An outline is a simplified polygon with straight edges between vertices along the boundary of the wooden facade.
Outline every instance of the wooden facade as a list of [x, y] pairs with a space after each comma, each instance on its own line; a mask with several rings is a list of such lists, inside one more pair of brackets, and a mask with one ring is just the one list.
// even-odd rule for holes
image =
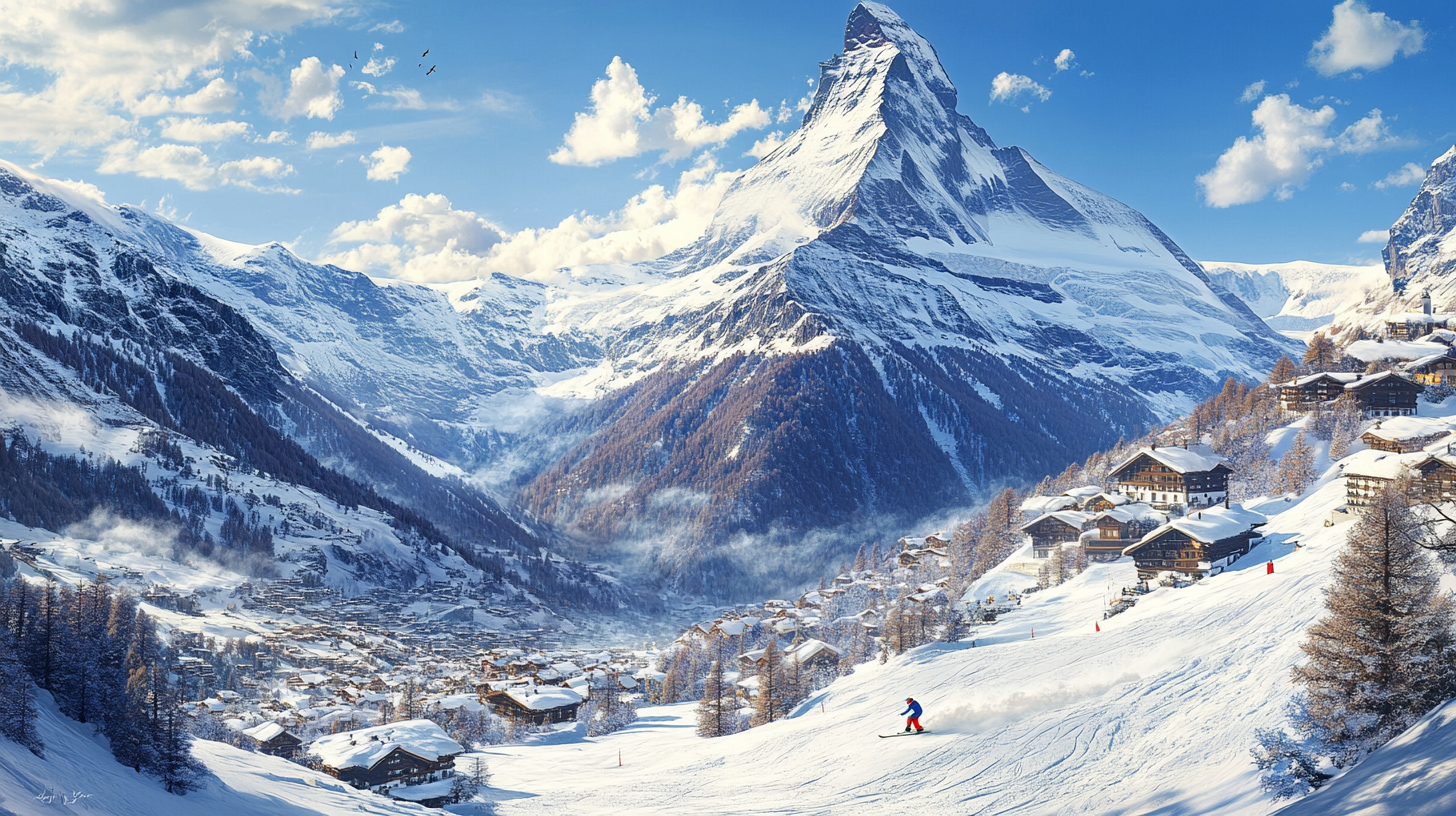
[[1456, 350], [1448, 350], [1446, 353], [1418, 360], [1403, 369], [1414, 381], [1423, 385], [1434, 385], [1443, 383], [1456, 384]]
[[1402, 454], [1417, 452], [1441, 438], [1447, 436], [1450, 432], [1446, 431], [1395, 438], [1380, 435], [1375, 428], [1361, 436], [1361, 440], [1369, 449]]
[[1369, 376], [1347, 386], [1345, 390], [1358, 400], [1368, 416], [1408, 416], [1415, 415], [1418, 397], [1425, 386], [1392, 372], [1384, 372]]
[[1415, 472], [1420, 481], [1421, 499], [1426, 502], [1436, 504], [1456, 501], [1456, 458], [1432, 456], [1415, 466]]
[[1142, 453], [1115, 473], [1120, 492], [1136, 501], [1146, 503], [1159, 510], [1166, 510], [1174, 506], [1204, 507], [1217, 505], [1227, 498], [1229, 477], [1233, 471], [1225, 464], [1219, 463], [1207, 470], [1181, 471], [1159, 461], [1147, 453]]
[[400, 786], [412, 786], [440, 780], [454, 773], [454, 755], [443, 755], [435, 760], [430, 760], [412, 753], [402, 747], [397, 747], [368, 768], [356, 767], [334, 768], [326, 764], [322, 766], [323, 771], [353, 787], [387, 793], [388, 789]]
[[1328, 403], [1344, 395], [1345, 386], [1360, 378], [1355, 374], [1326, 372], [1313, 375], [1305, 376], [1279, 386], [1279, 400], [1281, 409], [1293, 412], [1308, 412], [1316, 403]]
[[1073, 523], [1063, 517], [1075, 517], [1071, 511], [1062, 511], [1057, 513], [1051, 513], [1020, 527], [1021, 531], [1030, 535], [1032, 541], [1034, 558], [1048, 558], [1055, 547], [1068, 543], [1076, 543], [1082, 532], [1081, 526]]
[[285, 730], [268, 740], [261, 740], [252, 739], [253, 746], [257, 752], [284, 758], [293, 758], [302, 746], [302, 739]]
[[1159, 522], [1149, 519], [1135, 519], [1124, 521], [1105, 513], [1094, 521], [1097, 536], [1082, 539], [1089, 560], [1098, 562], [1115, 560], [1121, 557], [1124, 549], [1135, 543], [1158, 526]]
[[491, 706], [495, 713], [501, 716], [510, 718], [516, 722], [538, 725], [549, 723], [567, 722], [575, 720], [581, 703], [578, 702], [551, 708], [535, 709], [523, 705], [506, 691], [496, 691], [485, 694], [483, 701]]
[[1169, 571], [1183, 574], [1195, 580], [1205, 577], [1224, 564], [1231, 563], [1250, 549], [1252, 540], [1258, 535], [1251, 530], [1209, 542], [1201, 541], [1178, 529], [1170, 528], [1158, 536], [1137, 546], [1132, 553], [1140, 581], [1154, 579], [1160, 573]]

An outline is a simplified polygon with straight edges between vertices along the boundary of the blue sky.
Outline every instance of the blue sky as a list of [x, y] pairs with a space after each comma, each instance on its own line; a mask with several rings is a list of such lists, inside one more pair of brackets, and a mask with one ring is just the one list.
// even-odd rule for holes
[[[838, 51], [851, 2], [348, 3], [326, 0], [173, 3], [81, 1], [88, 13], [0, 0], [0, 10], [19, 22], [0, 31], [0, 156], [48, 175], [94, 183], [113, 202], [144, 203], [206, 232], [243, 242], [285, 241], [302, 254], [381, 274], [437, 281], [585, 261], [645, 258], [690, 240], [756, 142], [794, 128], [820, 61]], [[1306, 259], [1338, 263], [1378, 258], [1380, 243], [1367, 233], [1388, 227], [1414, 195], [1420, 170], [1456, 142], [1456, 81], [1448, 69], [1456, 11], [1449, 2], [1039, 2], [1003, 3], [903, 0], [890, 5], [933, 43], [960, 92], [960, 108], [1002, 145], [1021, 145], [1049, 167], [1139, 208], [1197, 259], [1265, 262]]]

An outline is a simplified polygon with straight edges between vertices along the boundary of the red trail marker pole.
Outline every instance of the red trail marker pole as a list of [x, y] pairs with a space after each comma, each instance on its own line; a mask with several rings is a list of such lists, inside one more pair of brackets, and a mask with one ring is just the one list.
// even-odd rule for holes
[[1098, 622], [1094, 622], [1095, 630], [1095, 631], [1100, 633], [1100, 623]]
[[1274, 574], [1274, 564], [1272, 560], [1269, 560], [1266, 566], [1266, 574]]
[[621, 751], [619, 748], [619, 767], [622, 767], [622, 760]]

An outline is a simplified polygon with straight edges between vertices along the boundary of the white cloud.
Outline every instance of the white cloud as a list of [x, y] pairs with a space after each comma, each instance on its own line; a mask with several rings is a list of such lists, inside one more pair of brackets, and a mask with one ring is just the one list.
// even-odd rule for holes
[[1240, 136], [1219, 158], [1213, 170], [1197, 177], [1197, 183], [1203, 188], [1206, 203], [1215, 207], [1226, 207], [1261, 200], [1272, 191], [1281, 200], [1287, 199], [1331, 153], [1366, 153], [1395, 142], [1386, 129], [1380, 110], [1375, 110], [1333, 137], [1328, 131], [1337, 114], [1329, 105], [1315, 111], [1292, 103], [1287, 95], [1266, 96], [1252, 114], [1253, 126], [1260, 132], [1252, 138]]
[[341, 66], [333, 65], [326, 68], [317, 57], [308, 57], [301, 60], [299, 66], [290, 72], [290, 81], [287, 96], [274, 108], [275, 115], [285, 120], [300, 116], [332, 120], [334, 113], [342, 107], [343, 101], [338, 91], [338, 82], [345, 72]]
[[1313, 46], [1308, 62], [1326, 77], [1353, 70], [1375, 70], [1391, 64], [1399, 53], [1410, 56], [1423, 50], [1425, 34], [1417, 21], [1406, 24], [1390, 19], [1382, 12], [1371, 12], [1365, 4], [1356, 0], [1346, 0], [1333, 8], [1333, 20], [1328, 30]]
[[196, 146], [167, 144], [139, 149], [139, 144], [134, 140], [122, 140], [107, 147], [98, 171], [105, 174], [130, 173], [146, 178], [156, 178], [177, 181], [192, 190], [205, 190], [221, 185], [239, 186], [264, 192], [298, 192], [292, 189], [277, 186], [261, 187], [255, 184], [256, 178], [279, 179], [294, 173], [294, 168], [275, 157], [253, 157], [214, 165], [211, 159]]
[[246, 122], [228, 121], [213, 123], [201, 118], [182, 119], [177, 117], [162, 120], [160, 133], [163, 138], [175, 141], [193, 143], [218, 143], [245, 136], [251, 128]]
[[1339, 184], [1339, 189], [1343, 192], [1352, 192], [1358, 189], [1356, 185], [1350, 182], [1346, 181]]
[[1054, 63], [1057, 74], [1074, 66], [1075, 53], [1070, 49], [1062, 49], [1054, 60]]
[[755, 142], [749, 150], [744, 153], [745, 156], [751, 156], [757, 159], [761, 159], [770, 153], [783, 143], [784, 135], [782, 131], [775, 131]]
[[63, 2], [6, 2], [0, 27], [0, 66], [23, 70], [18, 83], [0, 89], [0, 142], [27, 143], [46, 156], [69, 145], [101, 144], [136, 126], [136, 118], [168, 114], [214, 114], [233, 110], [237, 102], [236, 89], [219, 75], [223, 63], [248, 57], [256, 32], [289, 30], [300, 23], [328, 19], [336, 13], [339, 0], [268, 0], [246, 3], [212, 0], [183, 3], [157, 3], [146, 0], [67, 0]]
[[327, 149], [356, 143], [356, 134], [352, 131], [347, 131], [337, 134], [330, 134], [316, 131], [311, 133], [306, 140], [306, 148], [310, 150]]
[[1403, 167], [1391, 173], [1383, 179], [1372, 183], [1375, 188], [1383, 189], [1416, 186], [1421, 184], [1427, 175], [1426, 169], [1415, 163], [1406, 163]]
[[607, 68], [607, 77], [593, 84], [590, 112], [578, 112], [560, 147], [548, 157], [557, 164], [595, 166], [608, 162], [652, 152], [661, 152], [663, 161], [672, 161], [686, 157], [701, 147], [722, 144], [744, 130], [765, 128], [772, 122], [770, 112], [759, 106], [757, 100], [735, 106], [724, 122], [716, 124], [706, 122], [701, 105], [681, 97], [669, 106], [652, 108], [658, 97], [647, 95], [633, 68], [616, 56]]
[[[447, 99], [435, 101], [426, 101], [418, 90], [397, 85], [389, 88], [382, 89], [366, 81], [351, 81], [350, 86], [363, 92], [365, 98], [382, 97], [390, 101], [374, 103], [370, 107], [390, 109], [419, 110], [432, 109], [459, 110], [462, 106], [453, 99]], [[492, 92], [486, 92], [487, 97]]]
[[383, 76], [391, 71], [398, 60], [392, 57], [388, 57], [381, 61], [377, 58], [372, 56], [369, 60], [361, 69], [363, 73], [377, 77]]
[[1362, 233], [1357, 240], [1358, 243], [1377, 243], [1381, 244], [1386, 243], [1389, 239], [1389, 229], [1382, 230], [1369, 230]]
[[293, 144], [288, 131], [272, 131], [265, 137], [261, 137], [255, 140], [260, 143], [271, 144]]
[[1262, 79], [1247, 85], [1241, 95], [1239, 101], [1243, 103], [1253, 102], [1261, 96], [1266, 86], [1266, 81]]
[[1002, 72], [993, 78], [990, 98], [991, 102], [1001, 101], [1006, 102], [1011, 102], [1023, 94], [1035, 96], [1042, 101], [1048, 100], [1053, 92], [1026, 76]]
[[477, 100], [477, 105], [482, 109], [496, 113], [514, 113], [524, 108], [524, 100], [517, 95], [502, 91], [485, 90]]
[[367, 157], [360, 157], [360, 161], [365, 163], [368, 167], [366, 176], [369, 180], [382, 181], [397, 181], [399, 176], [407, 171], [411, 155], [410, 151], [404, 147], [382, 146]]
[[523, 230], [512, 234], [473, 212], [454, 210], [444, 195], [406, 196], [399, 204], [384, 208], [374, 220], [340, 224], [329, 241], [334, 246], [354, 245], [319, 260], [354, 270], [418, 281], [448, 281], [475, 278], [497, 271], [520, 276], [542, 278], [561, 268], [594, 263], [631, 262], [659, 257], [696, 239], [706, 228], [724, 193], [739, 174], [721, 171], [711, 157], [704, 156], [680, 176], [675, 190], [654, 184], [606, 216], [571, 215], [553, 227]]
[[377, 24], [370, 29], [370, 32], [381, 32], [393, 34], [403, 33], [405, 26], [398, 20], [387, 22]]

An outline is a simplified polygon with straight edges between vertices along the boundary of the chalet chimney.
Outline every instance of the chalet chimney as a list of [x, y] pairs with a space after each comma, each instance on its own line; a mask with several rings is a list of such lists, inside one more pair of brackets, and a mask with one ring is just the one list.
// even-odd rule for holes
[[1423, 290], [1421, 298], [1423, 313], [1428, 316], [1432, 314], [1432, 301], [1430, 295], [1429, 290]]

